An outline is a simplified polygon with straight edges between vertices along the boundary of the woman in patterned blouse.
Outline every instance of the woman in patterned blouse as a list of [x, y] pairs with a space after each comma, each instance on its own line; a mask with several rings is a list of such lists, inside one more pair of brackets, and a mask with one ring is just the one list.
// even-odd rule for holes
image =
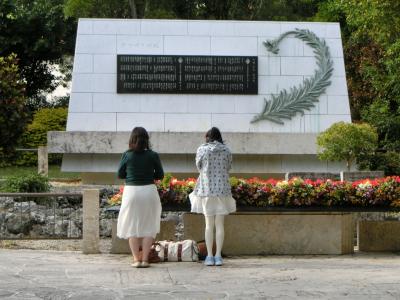
[[[229, 149], [224, 143], [219, 128], [213, 127], [205, 134], [206, 143], [201, 145], [197, 150], [196, 159], [196, 165], [200, 173], [194, 190], [189, 196], [191, 203], [191, 212], [204, 214], [206, 226], [205, 231], [205, 238], [207, 250], [207, 256], [205, 261], [205, 265], [210, 266], [215, 265], [220, 267], [223, 263], [221, 253], [224, 237], [224, 216], [236, 211], [236, 203], [231, 194], [231, 187], [229, 181], [229, 172], [232, 162], [232, 155]], [[213, 244], [213, 236], [214, 226], [216, 229], [216, 252], [214, 257], [212, 250]]]

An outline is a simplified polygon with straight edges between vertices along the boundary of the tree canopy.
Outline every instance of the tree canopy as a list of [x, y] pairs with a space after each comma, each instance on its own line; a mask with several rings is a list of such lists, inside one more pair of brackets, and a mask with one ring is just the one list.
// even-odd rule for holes
[[0, 165], [4, 164], [5, 160], [13, 156], [14, 150], [14, 146], [18, 144], [18, 139], [24, 131], [27, 120], [26, 101], [24, 96], [25, 90], [25, 82], [21, 80], [18, 68], [18, 61], [15, 54], [12, 54], [6, 57], [0, 57]]
[[259, 0], [159, 0], [111, 0], [107, 1], [95, 0], [67, 0], [65, 4], [65, 12], [66, 16], [81, 17], [114, 18], [164, 18], [193, 19], [205, 19], [226, 20], [230, 19], [241, 20], [302, 20], [310, 18], [314, 16], [318, 9], [318, 4], [323, 0], [300, 0], [296, 1], [288, 0], [271, 0], [267, 1]]
[[75, 40], [76, 22], [73, 18], [65, 18], [63, 12], [64, 0], [0, 0], [0, 56], [7, 56], [14, 52], [19, 59], [18, 63], [21, 76], [26, 81], [26, 97], [28, 98], [31, 110], [34, 110], [37, 102], [43, 101], [42, 95], [53, 91], [59, 82], [56, 77], [52, 72], [52, 65], [61, 63], [64, 55], [73, 54]]
[[332, 161], [346, 161], [348, 172], [357, 159], [373, 154], [377, 147], [377, 143], [378, 137], [375, 128], [367, 124], [357, 124], [351, 123], [339, 122], [334, 124], [326, 130], [318, 135], [317, 139], [318, 151], [318, 157], [323, 160]]
[[[348, 0], [328, 0], [321, 3], [315, 19], [322, 21], [340, 21], [342, 30], [348, 87], [353, 120], [360, 120], [368, 122], [377, 128], [380, 152], [375, 159], [370, 161], [370, 168], [382, 168], [391, 173], [400, 173], [400, 162], [395, 166], [393, 157], [399, 157], [400, 149], [400, 28], [400, 2], [389, 0], [370, 0], [366, 1]], [[390, 164], [390, 171], [384, 166]]]

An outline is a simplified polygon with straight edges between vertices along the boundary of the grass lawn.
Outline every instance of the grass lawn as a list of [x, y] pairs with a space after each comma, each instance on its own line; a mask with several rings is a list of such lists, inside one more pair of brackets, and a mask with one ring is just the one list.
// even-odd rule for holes
[[[8, 167], [0, 168], [0, 179], [4, 179], [5, 177], [22, 175], [28, 173], [37, 173], [37, 168], [36, 166], [28, 167], [24, 167], [16, 166], [14, 167]], [[49, 178], [52, 179], [80, 179], [80, 173], [66, 172], [61, 172], [61, 167], [57, 165], [50, 165], [49, 168]]]

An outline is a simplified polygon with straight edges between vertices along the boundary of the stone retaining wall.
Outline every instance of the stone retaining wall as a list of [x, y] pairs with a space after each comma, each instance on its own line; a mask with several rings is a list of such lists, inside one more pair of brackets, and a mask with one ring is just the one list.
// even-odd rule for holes
[[352, 171], [350, 172], [346, 171], [341, 172], [289, 172], [285, 174], [285, 179], [288, 180], [297, 177], [304, 179], [319, 180], [317, 179], [326, 180], [328, 179], [337, 181], [341, 180], [348, 181], [355, 181], [365, 179], [369, 179], [380, 178], [384, 177], [384, 171]]
[[362, 251], [369, 252], [400, 251], [400, 221], [391, 220], [393, 221], [359, 221], [358, 226], [358, 240], [359, 250]]
[[[28, 238], [80, 238], [82, 234], [82, 223], [83, 213], [81, 200], [76, 198], [61, 197], [51, 200], [44, 198], [37, 201], [31, 201], [34, 199], [29, 199], [23, 201], [9, 197], [0, 198], [0, 235], [1, 239]], [[102, 203], [99, 211], [100, 237], [111, 237], [112, 220], [114, 216], [106, 211], [105, 203]]]
[[[354, 249], [353, 228], [353, 218], [351, 213], [302, 213], [237, 213], [227, 216], [225, 222], [225, 237], [223, 253], [227, 255], [256, 255], [283, 254], [294, 255], [317, 254], [348, 254], [353, 253]], [[184, 215], [184, 239], [204, 240], [204, 216], [188, 213]]]
[[[117, 231], [117, 222], [115, 219], [112, 224], [112, 242], [111, 253], [116, 254], [130, 254], [131, 252], [129, 246], [128, 240], [118, 238], [116, 233]], [[156, 235], [156, 240], [175, 240], [176, 238], [175, 236], [177, 223], [173, 220], [167, 220], [165, 221], [161, 221], [160, 228], [160, 233]]]

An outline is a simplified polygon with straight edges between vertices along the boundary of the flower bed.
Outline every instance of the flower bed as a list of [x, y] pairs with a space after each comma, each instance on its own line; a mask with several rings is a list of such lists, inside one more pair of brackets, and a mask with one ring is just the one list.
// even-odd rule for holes
[[[288, 181], [280, 181], [272, 179], [264, 180], [258, 178], [242, 179], [232, 177], [230, 181], [232, 188], [232, 196], [236, 199], [238, 207], [261, 208], [286, 208], [290, 209], [303, 208], [371, 208], [376, 209], [383, 208], [400, 209], [400, 176], [389, 177], [371, 180], [364, 180], [353, 182], [348, 182], [325, 180], [303, 180], [299, 178], [295, 178]], [[157, 182], [157, 186], [163, 206], [189, 206], [188, 195], [192, 192], [197, 179], [191, 178], [184, 180], [178, 180], [168, 175], [161, 181]], [[121, 201], [123, 188], [122, 186], [120, 191], [109, 200], [109, 205], [119, 205]]]

